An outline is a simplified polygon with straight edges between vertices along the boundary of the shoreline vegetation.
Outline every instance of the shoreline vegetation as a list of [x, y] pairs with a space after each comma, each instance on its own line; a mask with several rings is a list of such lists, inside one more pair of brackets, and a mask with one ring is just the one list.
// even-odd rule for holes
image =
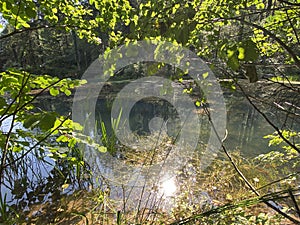
[[[18, 221], [26, 220], [26, 224], [50, 224], [54, 223], [61, 224], [163, 224], [213, 224], [217, 222], [224, 225], [233, 223], [240, 224], [290, 224], [287, 219], [277, 214], [263, 203], [274, 200], [288, 213], [292, 213], [285, 202], [290, 199], [291, 192], [298, 197], [300, 188], [292, 189], [297, 186], [296, 178], [299, 174], [294, 175], [273, 184], [269, 184], [273, 180], [283, 175], [271, 176], [269, 172], [273, 169], [270, 163], [264, 162], [257, 163], [257, 159], [247, 159], [240, 155], [239, 151], [234, 151], [230, 153], [240, 169], [248, 179], [261, 193], [261, 197], [256, 197], [243, 183], [226, 158], [225, 154], [221, 154], [206, 171], [197, 171], [197, 165], [199, 168], [200, 159], [192, 157], [187, 167], [177, 173], [176, 179], [177, 189], [173, 196], [165, 197], [159, 195], [155, 204], [151, 205], [146, 199], [151, 197], [144, 191], [145, 196], [139, 196], [146, 202], [127, 206], [124, 196], [114, 197], [114, 187], [109, 185], [109, 181], [102, 178], [106, 188], [95, 186], [90, 186], [83, 190], [70, 190], [48, 202], [29, 205], [24, 212], [15, 211], [18, 215]], [[159, 187], [152, 187], [151, 193], [155, 195], [159, 192]], [[291, 188], [286, 191], [276, 191], [287, 185]], [[132, 158], [125, 158], [128, 163], [133, 164]], [[164, 201], [169, 201], [168, 207], [164, 209]], [[147, 206], [139, 208], [139, 204], [143, 204]]]
[[[58, 192], [52, 194], [50, 200], [39, 203], [32, 203], [26, 206], [26, 210], [18, 207], [6, 206], [12, 214], [7, 216], [17, 216], [12, 221], [22, 224], [133, 224], [230, 224], [290, 224], [286, 218], [277, 214], [263, 203], [273, 200], [279, 201], [280, 209], [289, 214], [294, 214], [298, 210], [285, 204], [299, 201], [300, 187], [296, 185], [300, 173], [292, 173], [298, 169], [289, 165], [290, 160], [296, 160], [294, 153], [287, 153], [294, 156], [284, 162], [275, 156], [267, 154], [249, 158], [240, 153], [240, 149], [230, 150], [230, 154], [238, 168], [252, 185], [261, 192], [261, 196], [257, 197], [245, 186], [244, 182], [235, 171], [225, 153], [220, 153], [218, 157], [206, 171], [198, 171], [201, 165], [201, 149], [206, 149], [204, 144], [188, 161], [183, 169], [175, 173], [176, 191], [172, 196], [164, 197], [160, 189], [162, 184], [145, 186], [137, 199], [138, 204], [127, 206], [126, 198], [134, 198], [126, 195], [116, 197], [116, 187], [102, 176], [95, 178], [92, 174], [88, 175], [87, 185], [83, 188], [76, 188], [67, 182], [58, 187]], [[166, 155], [165, 151], [172, 146], [172, 140], [162, 134], [158, 134], [157, 138], [162, 139], [161, 144], [151, 151], [140, 150], [141, 146], [131, 149], [111, 142], [115, 157], [121, 159], [125, 164], [137, 166], [146, 166], [163, 160]], [[281, 83], [264, 88], [268, 82], [262, 81], [252, 85], [246, 81], [239, 81], [239, 85], [243, 85], [245, 91], [258, 95], [265, 95], [264, 99], [270, 99], [274, 89], [280, 87]], [[110, 90], [109, 93], [118, 92], [118, 89]], [[92, 88], [84, 85], [79, 89]], [[222, 80], [226, 83], [231, 83], [231, 80]], [[48, 99], [52, 95], [43, 95]], [[78, 179], [86, 179], [80, 175]], [[119, 187], [125, 191], [125, 186]], [[94, 184], [96, 179], [99, 184]], [[145, 142], [145, 146], [150, 145]], [[91, 173], [87, 170], [86, 174]], [[295, 200], [291, 199], [292, 195]]]
[[[123, 88], [123, 86], [131, 82], [133, 80], [121, 80], [119, 81], [114, 81], [100, 82], [88, 84], [88, 83], [82, 85], [72, 90], [70, 97], [73, 97], [75, 91], [83, 91], [87, 89], [94, 88], [98, 88], [99, 84], [103, 85], [103, 91], [99, 93], [98, 99], [105, 98], [109, 93], [111, 97], [115, 95]], [[251, 88], [260, 89], [256, 86], [262, 87], [268, 85], [281, 85], [283, 84], [289, 86], [296, 86], [300, 85], [300, 81], [296, 81], [274, 77], [273, 80], [269, 80], [263, 79], [259, 80], [254, 84], [249, 83], [248, 79], [241, 79], [237, 80], [231, 79], [216, 79], [221, 84], [231, 84], [236, 83], [242, 86], [247, 88], [248, 85]], [[182, 82], [174, 81], [177, 85], [182, 86], [183, 89], [193, 84], [193, 80], [185, 80]], [[40, 93], [44, 89], [34, 89], [29, 92], [30, 95], [35, 95]], [[42, 96], [47, 97], [54, 97], [49, 94], [49, 88], [42, 92]], [[226, 86], [222, 88], [225, 91], [230, 91]], [[193, 93], [192, 97], [193, 96], [199, 96], [199, 93]], [[253, 93], [255, 92], [253, 89]]]
[[[87, 0], [0, 0], [0, 224], [9, 225], [21, 224], [62, 225], [66, 224], [137, 225], [197, 224], [206, 225], [281, 225], [300, 224], [300, 24], [300, 0]], [[84, 78], [94, 76], [87, 84]], [[100, 75], [98, 68], [106, 72]], [[99, 83], [101, 79], [108, 82]], [[76, 89], [81, 95], [75, 94]]]

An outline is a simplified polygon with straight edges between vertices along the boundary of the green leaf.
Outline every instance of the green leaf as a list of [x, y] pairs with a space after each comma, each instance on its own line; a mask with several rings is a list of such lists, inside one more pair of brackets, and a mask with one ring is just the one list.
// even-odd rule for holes
[[68, 142], [68, 140], [69, 140], [67, 136], [63, 135], [59, 136], [56, 140], [56, 142]]
[[12, 5], [9, 1], [5, 2], [5, 0], [2, 4], [2, 6], [3, 12], [11, 10], [12, 6]]
[[258, 59], [259, 55], [258, 49], [255, 43], [251, 40], [247, 40], [243, 42], [242, 42], [239, 48], [238, 47], [239, 55], [238, 59], [245, 61], [254, 61]]
[[65, 89], [67, 90], [64, 90], [64, 92], [66, 96], [70, 96], [72, 93], [69, 89]]
[[36, 16], [36, 12], [33, 8], [29, 7], [26, 7], [25, 10], [26, 16], [29, 18], [35, 18]]
[[239, 60], [243, 60], [245, 57], [245, 49], [241, 47], [239, 47], [238, 50], [239, 53], [238, 58]]
[[107, 152], [107, 148], [104, 146], [98, 146], [98, 151], [103, 153]]
[[183, 44], [183, 45], [187, 43], [189, 38], [189, 28], [190, 30], [189, 26], [183, 26], [180, 30], [176, 31], [175, 32], [175, 38], [178, 42]]
[[15, 152], [21, 152], [23, 150], [22, 146], [18, 145], [14, 145], [12, 151]]
[[61, 92], [57, 89], [52, 87], [51, 89], [50, 87], [50, 93], [52, 96], [56, 96]]
[[28, 128], [32, 128], [37, 124], [40, 119], [40, 116], [38, 115], [33, 115], [28, 117], [27, 117], [23, 123], [23, 126], [28, 129]]
[[238, 70], [239, 66], [240, 66], [239, 63], [237, 56], [234, 51], [234, 54], [231, 54], [230, 57], [228, 57], [227, 65], [233, 70], [235, 71]]
[[7, 102], [6, 101], [3, 97], [0, 96], [0, 108], [4, 108], [2, 107], [7, 106]]
[[74, 148], [77, 142], [76, 138], [71, 138], [68, 142], [68, 147], [71, 147], [72, 148], [73, 146]]
[[206, 79], [208, 77], [209, 73], [207, 72], [206, 72], [202, 74], [203, 79]]
[[56, 120], [56, 113], [50, 112], [51, 113], [46, 113], [41, 119], [38, 125], [42, 130], [47, 131], [54, 126], [54, 124]]
[[20, 27], [29, 28], [30, 28], [30, 25], [25, 21], [21, 20], [19, 24], [22, 26]]

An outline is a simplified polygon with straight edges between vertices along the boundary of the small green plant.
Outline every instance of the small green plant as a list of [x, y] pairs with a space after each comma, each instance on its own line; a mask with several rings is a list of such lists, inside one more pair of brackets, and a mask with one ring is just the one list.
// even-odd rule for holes
[[19, 215], [14, 209], [7, 204], [7, 198], [6, 200], [7, 194], [5, 193], [3, 197], [1, 194], [0, 199], [0, 224], [5, 224], [10, 225], [16, 224], [16, 220], [18, 220], [20, 216]]
[[112, 130], [111, 134], [108, 134], [107, 128], [104, 122], [102, 120], [100, 123], [101, 136], [101, 140], [102, 144], [106, 147], [108, 152], [113, 155], [115, 156], [115, 155], [117, 151], [116, 147], [117, 139], [116, 135], [115, 135], [114, 131], [118, 129], [120, 125], [120, 123], [122, 112], [122, 108], [121, 111], [119, 113], [118, 118], [111, 118]]
[[[262, 166], [268, 166], [272, 168], [273, 173], [276, 173], [277, 176], [287, 176], [287, 179], [281, 179], [275, 184], [279, 185], [290, 186], [297, 185], [297, 177], [294, 173], [299, 170], [300, 163], [299, 156], [297, 149], [300, 149], [300, 132], [291, 131], [287, 130], [282, 130], [279, 135], [278, 131], [273, 133], [274, 134], [267, 135], [263, 138], [269, 139], [269, 146], [273, 146], [280, 149], [271, 151], [265, 154], [261, 154], [254, 159]], [[289, 175], [294, 174], [293, 177]]]
[[6, 195], [5, 193], [3, 197], [1, 194], [0, 199], [0, 208], [1, 218], [1, 222], [3, 222], [7, 221], [8, 217], [9, 217], [8, 212], [8, 205], [6, 203]]

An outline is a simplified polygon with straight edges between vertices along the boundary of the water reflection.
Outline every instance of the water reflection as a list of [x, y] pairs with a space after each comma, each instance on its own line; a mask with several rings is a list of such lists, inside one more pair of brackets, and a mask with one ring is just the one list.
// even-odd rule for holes
[[[103, 177], [103, 173], [109, 174], [111, 179], [116, 175], [121, 178], [121, 168], [118, 175], [114, 169], [118, 165], [113, 163], [109, 160], [105, 160], [105, 154], [99, 153], [98, 157], [92, 154], [86, 156], [94, 161], [92, 170], [94, 170], [94, 183], [104, 189], [108, 186], [107, 181], [110, 183], [110, 197], [118, 203], [121, 210], [141, 208], [150, 208], [161, 207], [168, 209], [173, 205], [175, 197], [183, 191], [180, 186], [183, 186], [174, 169], [171, 165], [165, 168], [159, 179], [154, 175], [150, 174], [145, 170], [142, 174], [140, 168], [133, 168], [132, 174], [140, 174], [137, 176], [131, 176], [131, 182], [124, 185], [121, 179], [119, 183], [114, 183], [109, 179], [105, 180], [97, 179]], [[226, 143], [229, 149], [236, 148], [240, 149], [245, 155], [255, 155], [271, 150], [268, 146], [268, 140], [262, 139], [263, 136], [273, 132], [273, 129], [265, 123], [264, 119], [246, 102], [244, 98], [234, 96], [230, 96], [227, 100], [228, 114], [228, 136]], [[17, 193], [3, 186], [2, 185], [1, 194], [8, 193], [8, 199], [12, 200], [21, 194], [22, 202], [25, 198], [34, 200], [30, 203], [35, 203], [40, 200], [53, 200], [58, 197], [65, 180], [60, 178], [58, 171], [63, 171], [67, 169], [46, 157], [47, 163], [40, 168], [39, 180], [32, 179], [33, 173], [37, 173], [39, 164], [37, 158], [33, 158], [27, 161], [31, 163], [32, 169], [27, 170], [27, 176], [23, 174], [27, 179], [39, 184], [29, 187], [28, 180], [16, 177], [16, 182], [27, 184], [22, 190]], [[140, 101], [136, 106], [132, 112], [131, 128], [138, 133], [142, 135], [148, 135], [155, 132], [160, 131], [164, 134], [172, 136], [178, 131], [177, 116], [175, 111], [171, 108], [165, 111], [167, 116], [161, 114], [161, 107]], [[67, 114], [71, 107], [71, 102], [45, 99], [37, 104], [45, 110], [55, 110], [63, 114]], [[108, 128], [108, 133], [112, 134], [110, 112], [106, 99], [100, 99], [97, 104], [97, 111]], [[201, 190], [197, 193], [189, 190], [188, 196], [190, 200], [190, 204], [206, 205], [210, 205], [211, 199], [207, 192]], [[123, 168], [128, 169], [125, 163], [125, 159], [130, 160], [127, 156], [120, 154], [118, 155], [118, 163], [124, 164]], [[203, 119], [203, 126], [201, 131], [203, 135], [202, 140], [204, 142], [207, 135], [207, 130], [205, 130], [205, 119]], [[192, 184], [193, 180], [188, 176], [181, 179]], [[158, 139], [158, 144], [164, 143], [163, 139]], [[6, 125], [2, 123], [1, 129], [3, 132]], [[158, 173], [162, 172], [159, 166], [156, 171]], [[94, 133], [90, 132], [90, 137], [95, 137]], [[197, 167], [191, 173], [196, 174]], [[12, 204], [17, 204], [17, 201], [11, 201]], [[127, 209], [124, 209], [124, 201], [126, 204]], [[163, 108], [166, 109], [166, 103], [164, 103]], [[136, 149], [142, 146], [136, 145]], [[5, 120], [8, 124], [10, 120]], [[145, 155], [142, 151], [141, 156]], [[87, 153], [93, 152], [93, 148], [92, 150]], [[197, 189], [196, 183], [194, 188]], [[100, 117], [96, 118], [100, 121]], [[77, 189], [81, 185], [77, 185]]]

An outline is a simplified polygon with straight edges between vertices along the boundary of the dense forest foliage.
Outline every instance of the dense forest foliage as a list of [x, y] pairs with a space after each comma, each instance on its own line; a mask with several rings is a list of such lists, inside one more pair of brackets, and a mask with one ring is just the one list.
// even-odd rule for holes
[[[43, 217], [48, 224], [62, 223], [123, 224], [287, 224], [291, 223], [300, 224], [299, 176], [300, 130], [300, 4], [300, 0], [166, 0], [21, 0], [1, 0], [0, 5], [0, 78], [0, 185], [1, 189], [0, 222], [6, 224], [43, 224]], [[226, 193], [229, 189], [224, 188], [222, 197], [210, 207], [188, 206], [185, 194], [180, 195], [171, 213], [157, 212], [153, 218], [151, 212], [139, 209], [135, 212], [114, 208], [108, 198], [107, 183], [91, 188], [93, 181], [90, 169], [77, 146], [81, 143], [92, 142], [91, 137], [73, 135], [83, 129], [83, 125], [72, 121], [71, 112], [61, 116], [55, 110], [43, 109], [37, 106], [38, 99], [51, 95], [54, 101], [73, 96], [75, 87], [90, 85], [80, 78], [93, 61], [101, 54], [107, 54], [115, 47], [144, 40], [159, 42], [165, 41], [188, 49], [204, 60], [220, 81], [223, 89], [240, 92], [254, 109], [264, 118], [264, 123], [271, 126], [275, 132], [266, 136], [275, 150], [249, 160], [232, 150], [236, 147], [222, 144], [218, 161], [210, 167], [211, 171], [201, 176], [201, 181], [196, 188], [216, 187], [214, 178], [222, 175], [218, 182], [228, 184], [236, 195]], [[130, 79], [145, 75], [144, 71], [159, 70], [161, 64], [145, 65], [141, 63], [121, 71], [119, 76]], [[115, 157], [115, 136], [109, 140], [106, 136], [102, 141], [104, 146], [92, 143], [100, 152], [111, 151]], [[33, 158], [39, 161], [44, 169], [51, 163], [54, 168], [45, 180], [35, 168]], [[55, 203], [77, 202], [74, 211], [61, 208]], [[31, 207], [44, 203], [44, 210], [32, 215]], [[180, 82], [185, 72], [176, 71], [173, 80]], [[73, 194], [56, 197], [71, 185]], [[15, 198], [10, 203], [6, 200], [9, 191]], [[201, 102], [202, 110], [209, 115], [205, 102]], [[101, 124], [102, 134], [106, 132], [105, 126]], [[86, 207], [81, 212], [78, 204]], [[166, 65], [165, 73], [172, 70]], [[29, 182], [28, 173], [32, 178]]]

